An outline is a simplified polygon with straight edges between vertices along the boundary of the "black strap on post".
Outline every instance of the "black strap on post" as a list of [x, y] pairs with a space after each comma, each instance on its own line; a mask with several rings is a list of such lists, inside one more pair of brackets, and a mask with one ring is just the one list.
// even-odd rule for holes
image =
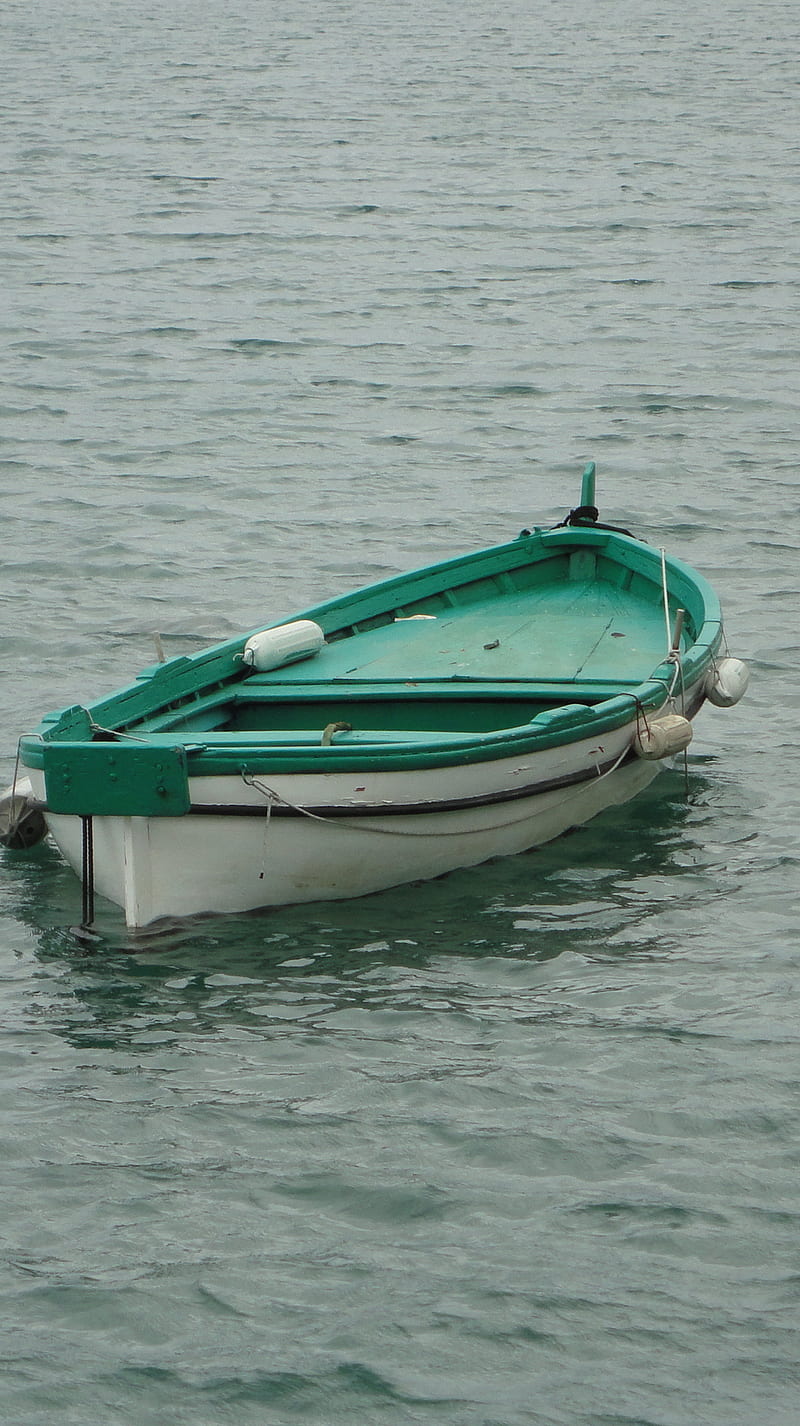
[[93, 834], [93, 820], [92, 815], [81, 817], [82, 829], [82, 913], [81, 930], [89, 930], [94, 920], [94, 857]]
[[581, 506], [572, 510], [567, 517], [552, 528], [557, 529], [571, 527], [588, 528], [622, 534], [635, 539], [639, 538], [626, 529], [599, 522], [597, 506]]
[[593, 505], [582, 505], [572, 510], [563, 522], [565, 526], [596, 524], [599, 517], [599, 512], [597, 507]]

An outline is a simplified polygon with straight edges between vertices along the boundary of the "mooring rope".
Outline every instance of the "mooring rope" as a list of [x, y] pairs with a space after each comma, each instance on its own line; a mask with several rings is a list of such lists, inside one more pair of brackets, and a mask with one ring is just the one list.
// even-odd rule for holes
[[[363, 820], [353, 821], [340, 817], [333, 818], [322, 815], [293, 802], [254, 776], [243, 771], [240, 775], [245, 784], [252, 787], [268, 800], [265, 833], [265, 841], [272, 810], [275, 805], [282, 805], [310, 820], [332, 827], [340, 827], [369, 834], [400, 837], [423, 838], [433, 836], [463, 836], [466, 830], [483, 831], [487, 828], [435, 830], [422, 831], [395, 827], [390, 828], [364, 824]], [[566, 792], [556, 805], [561, 806], [577, 797], [590, 786], [594, 786], [614, 773], [631, 752], [630, 745], [626, 745], [612, 764], [602, 772], [598, 770], [595, 777]], [[371, 815], [380, 817], [380, 810]]]
[[668, 652], [672, 649], [672, 631], [670, 618], [666, 567], [666, 552], [663, 546], [660, 550], [661, 564], [661, 572], [663, 603], [665, 619], [667, 646]]
[[19, 770], [21, 750], [21, 736], [17, 743], [15, 762], [11, 793], [12, 797], [12, 806], [17, 794], [16, 792]]

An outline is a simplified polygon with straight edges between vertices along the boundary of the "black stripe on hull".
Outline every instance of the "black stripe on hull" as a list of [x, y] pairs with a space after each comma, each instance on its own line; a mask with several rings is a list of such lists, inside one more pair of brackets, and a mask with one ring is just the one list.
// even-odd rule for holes
[[[213, 816], [255, 817], [263, 819], [268, 809], [273, 817], [300, 817], [304, 816], [351, 819], [369, 817], [387, 817], [449, 813], [529, 799], [561, 789], [595, 781], [616, 765], [618, 759], [613, 759], [592, 768], [523, 786], [460, 798], [398, 803], [316, 804], [293, 806], [281, 801], [265, 802], [261, 805], [223, 804], [191, 804], [188, 815]], [[636, 760], [636, 753], [630, 752], [617, 766], [622, 767]]]

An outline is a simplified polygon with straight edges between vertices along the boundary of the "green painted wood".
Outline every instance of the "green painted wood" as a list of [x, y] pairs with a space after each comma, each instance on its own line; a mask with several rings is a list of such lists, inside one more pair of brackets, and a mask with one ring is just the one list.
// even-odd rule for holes
[[[497, 595], [483, 603], [458, 606], [435, 619], [390, 624], [332, 644], [292, 673], [295, 683], [337, 678], [414, 679], [457, 675], [488, 678], [500, 673], [506, 678], [549, 679], [565, 682], [582, 677], [637, 682], [647, 677], [667, 653], [662, 609], [655, 603], [623, 593], [613, 585], [583, 579], [560, 581], [525, 595]], [[263, 678], [278, 684], [287, 671], [277, 671]]]
[[582, 478], [581, 506], [585, 507], [587, 506], [592, 507], [596, 506], [595, 493], [596, 467], [594, 462], [589, 462], [585, 467]]
[[46, 747], [44, 765], [48, 808], [53, 813], [71, 815], [177, 816], [185, 814], [190, 807], [186, 752], [182, 746], [147, 746], [100, 742], [75, 744], [58, 742]]

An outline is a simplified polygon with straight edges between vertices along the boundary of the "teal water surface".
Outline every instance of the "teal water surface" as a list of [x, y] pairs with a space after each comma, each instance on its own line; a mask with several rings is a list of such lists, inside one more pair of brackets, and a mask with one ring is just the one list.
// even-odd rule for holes
[[116, 5], [44, 1], [4, 6], [1, 460], [3, 511], [0, 756], [10, 782], [17, 738], [50, 709], [99, 696], [153, 661], [156, 631], [169, 654], [185, 652], [354, 586], [559, 520], [578, 499], [582, 464], [597, 459], [600, 513], [700, 568], [721, 594], [732, 652], [749, 660], [754, 684], [739, 708], [702, 712], [687, 771], [666, 771], [639, 799], [540, 851], [363, 900], [169, 924], [133, 936], [114, 907], [98, 904], [97, 944], [76, 941], [81, 889], [50, 846], [0, 860], [2, 1222], [0, 1420], [13, 1426], [283, 1426], [435, 1426], [796, 1426], [799, 1379], [797, 576], [798, 257], [796, 15], [791, 4], [591, 4], [366, 3]]

